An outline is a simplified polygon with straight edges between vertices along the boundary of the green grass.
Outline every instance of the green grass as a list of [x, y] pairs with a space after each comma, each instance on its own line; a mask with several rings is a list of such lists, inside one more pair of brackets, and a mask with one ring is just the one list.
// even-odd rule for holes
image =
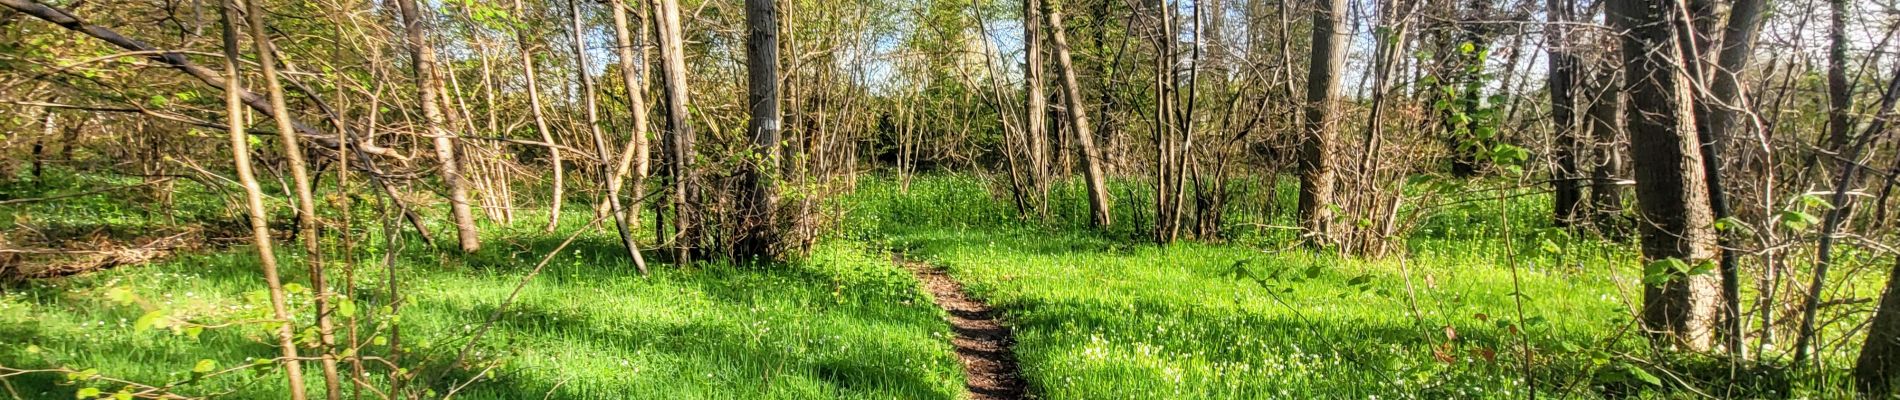
[[[710, 263], [684, 269], [659, 264], [650, 278], [640, 278], [623, 259], [612, 230], [578, 226], [592, 211], [578, 205], [559, 233], [541, 234], [539, 218], [524, 214], [517, 227], [486, 226], [484, 251], [471, 257], [423, 249], [420, 242], [408, 241], [394, 264], [405, 294], [399, 321], [404, 366], [441, 379], [430, 386], [438, 396], [492, 365], [492, 373], [457, 394], [462, 399], [612, 398], [771, 398], [948, 399], [962, 393], [962, 378], [941, 313], [918, 288], [909, 273], [891, 264], [884, 250], [834, 239], [821, 243], [807, 259], [782, 265], [738, 266]], [[278, 355], [263, 324], [240, 322], [268, 316], [253, 247], [239, 246], [221, 250], [189, 252], [158, 263], [7, 286], [0, 298], [0, 367], [93, 369], [103, 376], [153, 384], [186, 381], [199, 360], [210, 360], [220, 369]], [[377, 265], [383, 249], [372, 247], [354, 275], [361, 340], [367, 344], [387, 340], [386, 270]], [[588, 229], [531, 282], [483, 341], [469, 366], [443, 372], [475, 327], [490, 316], [529, 269], [575, 229]], [[284, 376], [274, 368], [265, 372], [225, 374], [180, 388], [179, 393], [239, 399], [284, 399]], [[5, 378], [24, 398], [70, 398], [83, 387], [100, 387], [109, 395], [121, 386], [96, 380], [70, 383], [59, 373], [35, 373]], [[139, 320], [153, 309], [172, 319], [207, 325], [240, 323], [191, 335], [182, 330], [144, 328]], [[287, 282], [308, 285], [302, 262], [280, 241]], [[56, 215], [70, 225], [122, 223], [97, 217], [97, 210]], [[379, 246], [380, 236], [372, 228], [358, 233], [358, 246]], [[308, 292], [292, 295], [292, 306], [308, 311]], [[343, 288], [343, 268], [331, 267], [332, 287]], [[307, 382], [320, 383], [314, 362], [305, 364]], [[367, 346], [365, 355], [387, 356], [380, 346]], [[372, 382], [382, 386], [384, 369], [374, 368]], [[83, 199], [83, 204], [115, 202], [108, 197]]]
[[[1640, 268], [1632, 245], [1573, 237], [1547, 228], [1541, 196], [1471, 204], [1439, 210], [1405, 244], [1407, 256], [1368, 261], [1346, 259], [1288, 246], [1282, 234], [1229, 233], [1240, 240], [1224, 244], [1183, 243], [1167, 246], [1132, 244], [1136, 234], [1126, 226], [1100, 233], [1070, 228], [1086, 222], [1085, 208], [1074, 186], [1055, 193], [1050, 223], [1022, 222], [1010, 206], [985, 191], [983, 182], [961, 177], [918, 178], [905, 191], [890, 183], [866, 183], [850, 202], [854, 233], [946, 267], [979, 295], [1006, 311], [1017, 328], [1019, 357], [1034, 390], [1051, 399], [1142, 398], [1521, 398], [1529, 386], [1541, 396], [1582, 397], [1628, 394], [1661, 397], [1694, 397], [1673, 379], [1734, 396], [1788, 395], [1788, 378], [1776, 369], [1743, 370], [1739, 379], [1729, 379], [1727, 366], [1697, 357], [1656, 358], [1632, 324], [1630, 315], [1640, 297]], [[1641, 375], [1660, 375], [1668, 389], [1654, 390]], [[1839, 386], [1803, 390], [1827, 397], [1841, 394]], [[1503, 239], [1500, 211], [1510, 217], [1511, 241]], [[1117, 219], [1143, 218], [1126, 207], [1116, 208]], [[1270, 218], [1233, 210], [1234, 218]], [[1525, 345], [1533, 359], [1525, 369]]]

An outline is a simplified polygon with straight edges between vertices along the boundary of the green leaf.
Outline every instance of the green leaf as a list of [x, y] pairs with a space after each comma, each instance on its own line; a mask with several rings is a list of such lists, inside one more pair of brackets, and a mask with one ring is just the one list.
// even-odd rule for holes
[[217, 364], [214, 360], [208, 359], [202, 359], [197, 361], [191, 371], [198, 374], [203, 374], [212, 372], [216, 369]]
[[101, 394], [101, 390], [97, 388], [89, 387], [79, 389], [75, 394], [75, 399], [89, 399], [98, 398]]
[[1320, 265], [1313, 265], [1304, 270], [1304, 275], [1306, 279], [1314, 279], [1320, 276], [1322, 272]]
[[1798, 231], [1804, 231], [1814, 224], [1821, 222], [1820, 218], [1804, 212], [1792, 210], [1788, 210], [1778, 213], [1777, 218], [1783, 225], [1791, 230]]
[[106, 290], [105, 297], [111, 301], [123, 305], [129, 305], [135, 301], [135, 297], [131, 290], [122, 286], [115, 286]]
[[140, 331], [148, 329], [160, 328], [159, 324], [165, 315], [163, 310], [154, 310], [144, 314], [134, 322], [133, 327], [134, 331]]
[[1689, 269], [1688, 265], [1684, 261], [1674, 258], [1667, 258], [1649, 263], [1644, 267], [1643, 282], [1647, 285], [1654, 286], [1666, 283], [1673, 279], [1678, 273], [1685, 272]]
[[1662, 386], [1662, 382], [1659, 378], [1636, 366], [1628, 364], [1622, 364], [1623, 371], [1636, 380], [1658, 387]]
[[346, 318], [350, 318], [355, 316], [357, 310], [353, 300], [345, 298], [339, 301], [336, 305], [335, 311], [337, 315]]

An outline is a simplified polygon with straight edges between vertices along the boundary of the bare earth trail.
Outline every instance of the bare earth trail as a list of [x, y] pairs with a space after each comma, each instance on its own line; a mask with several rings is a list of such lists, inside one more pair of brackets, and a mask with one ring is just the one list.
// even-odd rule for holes
[[956, 336], [952, 341], [966, 374], [966, 386], [973, 400], [1029, 399], [1026, 385], [1013, 352], [1014, 339], [1012, 331], [997, 319], [997, 313], [986, 302], [969, 296], [960, 283], [940, 269], [924, 263], [904, 260], [900, 257], [893, 257], [898, 263], [911, 270], [933, 296], [937, 305], [948, 313], [947, 320]]

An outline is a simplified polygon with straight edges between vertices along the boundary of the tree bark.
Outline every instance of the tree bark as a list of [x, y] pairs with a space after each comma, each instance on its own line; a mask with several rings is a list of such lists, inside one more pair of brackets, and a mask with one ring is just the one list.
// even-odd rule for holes
[[261, 0], [247, 0], [246, 5], [246, 16], [270, 104], [292, 179], [297, 200], [297, 216], [306, 264], [311, 279], [321, 355], [321, 365], [327, 399], [336, 400], [341, 394], [338, 364], [332, 349], [335, 345], [334, 327], [328, 313], [328, 291], [320, 246], [319, 229], [311, 180], [300, 141], [287, 107], [283, 88], [278, 76], [276, 51], [266, 28]]
[[423, 120], [423, 128], [432, 139], [435, 154], [441, 166], [441, 177], [448, 190], [453, 220], [458, 232], [460, 248], [464, 253], [473, 253], [480, 249], [479, 233], [468, 200], [468, 195], [456, 155], [455, 133], [443, 127], [444, 113], [439, 103], [441, 86], [437, 69], [435, 52], [427, 38], [428, 24], [421, 16], [415, 0], [398, 0], [397, 4], [404, 28], [406, 41], [412, 56], [413, 68]]
[[1579, 165], [1577, 153], [1581, 142], [1578, 137], [1578, 121], [1575, 110], [1576, 100], [1575, 96], [1577, 59], [1573, 53], [1568, 24], [1574, 11], [1573, 2], [1562, 0], [1548, 0], [1546, 13], [1550, 22], [1547, 27], [1549, 60], [1548, 64], [1548, 81], [1555, 142], [1553, 157], [1556, 164], [1553, 171], [1554, 205], [1554, 225], [1562, 227], [1571, 226], [1575, 221], [1582, 198], [1583, 177]]
[[[1673, 259], [1692, 266], [1713, 259], [1718, 251], [1708, 199], [1689, 86], [1691, 79], [1680, 66], [1686, 61], [1673, 23], [1683, 12], [1676, 3], [1656, 4], [1640, 0], [1614, 0], [1607, 7], [1613, 28], [1629, 31], [1620, 37], [1631, 107], [1626, 111], [1639, 205], [1646, 221], [1640, 224], [1645, 262], [1656, 263]], [[1719, 296], [1716, 279], [1706, 274], [1684, 274], [1671, 271], [1647, 271], [1666, 275], [1666, 282], [1652, 283], [1647, 275], [1641, 316], [1647, 329], [1693, 351], [1707, 351], [1711, 346]]]
[[1103, 171], [1101, 154], [1096, 145], [1094, 135], [1084, 105], [1084, 100], [1071, 56], [1071, 50], [1065, 36], [1060, 0], [1042, 0], [1059, 72], [1061, 76], [1072, 135], [1079, 148], [1084, 166], [1091, 208], [1091, 222], [1095, 227], [1104, 228], [1112, 226], [1111, 205]]
[[[1703, 170], [1707, 178], [1709, 202], [1713, 218], [1718, 221], [1729, 217], [1731, 213], [1721, 169], [1724, 159], [1723, 142], [1739, 136], [1741, 109], [1747, 103], [1746, 92], [1740, 79], [1752, 56], [1765, 0], [1736, 0], [1731, 4], [1730, 13], [1723, 35], [1715, 70], [1708, 74], [1713, 83], [1710, 98], [1698, 102], [1698, 120], [1703, 124], [1698, 130], [1702, 142]], [[1739, 267], [1733, 251], [1725, 251], [1720, 254], [1718, 265], [1723, 295], [1723, 331], [1726, 347], [1735, 354], [1745, 356], [1743, 319], [1741, 315]], [[1733, 249], [1731, 235], [1718, 231], [1718, 246], [1724, 249]]]
[[[644, 40], [635, 40], [635, 29], [631, 28], [628, 20], [626, 0], [611, 0], [622, 80], [628, 97], [631, 128], [628, 140], [620, 153], [620, 158], [609, 186], [609, 194], [619, 198], [624, 180], [630, 175], [633, 181], [632, 190], [636, 198], [641, 198], [645, 190], [645, 181], [648, 176], [650, 152], [647, 137], [649, 123], [647, 114], [645, 60]], [[635, 204], [621, 212], [628, 214], [623, 217], [631, 227], [639, 227], [639, 204]], [[635, 24], [641, 26], [646, 25], [646, 18], [641, 18]]]
[[1023, 40], [1025, 48], [1025, 119], [1024, 132], [1029, 151], [1028, 157], [1031, 171], [1028, 175], [1039, 196], [1046, 197], [1049, 179], [1047, 124], [1048, 103], [1043, 84], [1044, 74], [1042, 35], [1044, 22], [1040, 11], [1042, 0], [1023, 0]]
[[1870, 398], [1875, 398], [1890, 395], [1900, 390], [1895, 383], [1900, 381], [1900, 261], [1896, 261], [1895, 266], [1891, 269], [1887, 285], [1858, 358], [1854, 373], [1859, 389]]
[[748, 128], [752, 141], [752, 153], [742, 167], [742, 191], [739, 198], [739, 206], [743, 216], [740, 221], [742, 231], [736, 245], [734, 258], [742, 260], [758, 259], [773, 260], [778, 258], [776, 247], [779, 237], [776, 214], [776, 174], [780, 171], [778, 146], [781, 117], [778, 77], [778, 18], [774, 0], [746, 0], [747, 51], [748, 95], [751, 117]]
[[1592, 91], [1600, 93], [1589, 106], [1589, 123], [1592, 146], [1592, 162], [1590, 198], [1593, 225], [1603, 235], [1614, 238], [1622, 238], [1626, 229], [1623, 224], [1623, 190], [1619, 180], [1624, 168], [1623, 153], [1620, 148], [1623, 137], [1623, 115], [1624, 98], [1617, 72], [1612, 69], [1616, 63], [1607, 62], [1598, 68], [1593, 78]]
[[246, 203], [252, 236], [267, 287], [275, 324], [274, 330], [284, 366], [291, 400], [302, 400], [307, 398], [293, 327], [294, 321], [287, 306], [286, 293], [280, 278], [261, 188], [253, 172], [247, 135], [243, 121], [243, 93], [237, 62], [239, 58], [238, 41], [233, 14], [237, 12], [235, 0], [224, 0], [221, 12], [223, 31], [225, 81], [224, 82], [228, 132], [237, 175], [246, 195]]
[[1304, 128], [1300, 151], [1299, 166], [1301, 174], [1298, 208], [1302, 228], [1310, 244], [1324, 244], [1332, 239], [1331, 225], [1335, 178], [1333, 167], [1333, 149], [1337, 128], [1337, 100], [1340, 90], [1340, 73], [1345, 59], [1345, 41], [1350, 33], [1347, 26], [1347, 2], [1343, 0], [1325, 0], [1317, 3], [1312, 16], [1312, 51], [1308, 70]]
[[668, 167], [674, 187], [671, 194], [675, 214], [673, 220], [676, 227], [674, 243], [676, 265], [684, 265], [690, 262], [703, 239], [699, 220], [696, 174], [694, 159], [694, 131], [688, 121], [687, 108], [688, 97], [679, 6], [677, 0], [651, 0], [652, 8], [657, 11], [655, 27], [659, 41], [666, 100], [669, 136], [667, 141]]

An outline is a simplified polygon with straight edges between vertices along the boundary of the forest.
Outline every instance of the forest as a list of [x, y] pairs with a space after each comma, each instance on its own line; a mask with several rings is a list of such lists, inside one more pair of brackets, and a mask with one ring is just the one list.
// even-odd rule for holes
[[1703, 398], [1900, 399], [1900, 215], [1900, 11], [1900, 3], [1885, 0], [0, 0], [0, 399], [1228, 399]]

